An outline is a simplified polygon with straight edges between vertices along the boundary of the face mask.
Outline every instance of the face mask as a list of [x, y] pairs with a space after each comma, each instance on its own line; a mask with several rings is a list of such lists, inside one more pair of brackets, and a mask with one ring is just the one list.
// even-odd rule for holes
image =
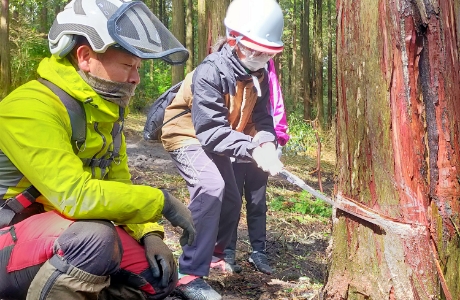
[[242, 62], [243, 66], [250, 70], [251, 71], [256, 71], [260, 69], [265, 67], [266, 63], [274, 56], [274, 54], [270, 54], [253, 50], [246, 47], [240, 44], [239, 43], [240, 47], [239, 48], [241, 52], [245, 57], [239, 60]]
[[244, 64], [242, 65], [251, 71], [256, 71], [262, 68], [264, 68], [269, 59], [269, 56], [268, 58], [266, 57], [261, 56], [257, 57], [248, 57], [241, 59], [241, 63]]

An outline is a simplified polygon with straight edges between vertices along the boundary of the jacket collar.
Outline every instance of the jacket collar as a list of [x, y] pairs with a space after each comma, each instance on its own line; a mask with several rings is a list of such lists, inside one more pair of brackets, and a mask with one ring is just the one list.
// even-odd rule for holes
[[230, 64], [231, 67], [235, 74], [236, 80], [241, 81], [252, 80], [252, 76], [256, 76], [257, 78], [261, 77], [263, 73], [259, 71], [254, 72], [250, 72], [246, 69], [245, 69], [237, 55], [230, 45], [226, 44], [225, 44], [223, 48], [220, 51], [222, 56], [224, 56]]

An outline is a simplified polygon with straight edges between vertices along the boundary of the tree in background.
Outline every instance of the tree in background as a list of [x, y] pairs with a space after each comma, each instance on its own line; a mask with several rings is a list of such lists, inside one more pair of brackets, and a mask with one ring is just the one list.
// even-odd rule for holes
[[[171, 31], [181, 44], [185, 45], [186, 38], [185, 31], [185, 4], [184, 0], [172, 0], [172, 26]], [[178, 65], [171, 68], [172, 72], [171, 79], [171, 85], [174, 85], [184, 79], [184, 65]]]
[[186, 3], [185, 14], [185, 24], [186, 28], [185, 37], [186, 35], [185, 45], [187, 49], [189, 52], [190, 56], [186, 63], [186, 73], [190, 73], [193, 70], [194, 66], [194, 57], [195, 59], [194, 51], [195, 45], [194, 41], [194, 37], [193, 14], [194, 16], [193, 10], [194, 12], [193, 5], [193, 0], [186, 0], [185, 3]]
[[0, 9], [0, 88], [0, 97], [2, 98], [6, 96], [10, 90], [11, 82], [10, 54], [9, 39], [9, 0], [2, 0]]
[[301, 82], [303, 90], [303, 96], [302, 94], [303, 102], [303, 119], [310, 120], [312, 113], [310, 81], [311, 64], [310, 43], [310, 0], [304, 0], [303, 3], [302, 26], [302, 42], [301, 46], [302, 56], [302, 80]]
[[413, 1], [368, 0], [338, 0], [337, 64], [338, 82], [337, 143], [337, 166], [336, 201], [338, 205], [333, 224], [333, 248], [328, 279], [324, 289], [325, 299], [460, 299], [459, 261], [460, 257], [460, 185], [459, 181], [460, 159], [460, 66], [459, 58], [460, 40], [460, 3], [456, 0]]
[[230, 0], [209, 1], [202, 0], [198, 0], [198, 46], [197, 65], [212, 51], [212, 47], [219, 37], [225, 36], [225, 31], [224, 20], [227, 8], [230, 3]]

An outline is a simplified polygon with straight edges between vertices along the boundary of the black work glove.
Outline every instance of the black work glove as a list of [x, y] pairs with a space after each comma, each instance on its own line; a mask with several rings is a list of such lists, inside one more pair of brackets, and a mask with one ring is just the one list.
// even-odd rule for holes
[[172, 195], [168, 192], [164, 190], [161, 191], [164, 193], [164, 207], [162, 213], [165, 218], [175, 227], [178, 226], [183, 229], [183, 233], [180, 239], [181, 246], [187, 245], [191, 246], [195, 238], [196, 231], [195, 230], [190, 210], [179, 200]]
[[176, 262], [173, 255], [171, 250], [167, 246], [159, 235], [155, 233], [147, 233], [142, 239], [144, 246], [145, 250], [145, 254], [151, 270], [153, 277], [158, 279], [161, 288], [165, 288], [169, 286], [174, 280], [173, 286], [175, 286], [177, 282], [178, 278], [178, 272]]

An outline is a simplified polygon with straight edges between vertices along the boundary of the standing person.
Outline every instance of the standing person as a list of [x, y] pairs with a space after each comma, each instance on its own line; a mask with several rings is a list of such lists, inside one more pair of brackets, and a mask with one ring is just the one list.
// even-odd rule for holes
[[[183, 228], [182, 243], [192, 244], [195, 232], [190, 212], [183, 204], [167, 191], [131, 183], [124, 135], [121, 131], [129, 102], [140, 79], [138, 71], [142, 59], [160, 58], [172, 63], [183, 63], [189, 54], [141, 1], [101, 0], [73, 0], [57, 16], [48, 35], [52, 56], [41, 61], [37, 71], [41, 81], [33, 80], [19, 87], [0, 102], [0, 200], [0, 264], [0, 299], [164, 299], [177, 284], [177, 268], [171, 251], [162, 240], [164, 235], [162, 227], [156, 222], [163, 216], [174, 225]], [[85, 137], [81, 144], [73, 144], [74, 126], [72, 115], [62, 100], [66, 92], [76, 106], [81, 108], [82, 126]]]
[[[266, 199], [266, 191], [268, 178], [268, 174], [259, 168], [256, 163], [238, 160], [233, 161], [233, 169], [240, 194], [245, 196], [246, 202], [246, 207], [248, 231], [252, 252], [249, 257], [249, 262], [259, 271], [266, 274], [272, 274], [273, 271], [268, 262], [266, 254], [266, 214], [267, 210]], [[287, 133], [288, 128], [283, 98], [280, 85], [277, 76], [273, 59], [270, 59], [267, 66], [270, 91], [270, 100], [268, 109], [273, 117], [275, 131], [278, 144], [278, 153], [281, 157], [281, 147], [287, 143], [290, 137]], [[225, 252], [225, 261], [236, 269], [241, 269], [241, 267], [235, 263], [235, 254], [237, 238], [237, 230], [235, 229], [232, 240]]]
[[[269, 91], [267, 73], [264, 67], [270, 58], [284, 49], [281, 40], [283, 28], [283, 14], [277, 2], [273, 0], [235, 0], [229, 5], [224, 23], [227, 30], [227, 36], [218, 51], [211, 54], [191, 73], [187, 75], [175, 97], [166, 109], [164, 118], [167, 122], [162, 129], [162, 140], [164, 147], [170, 154], [180, 173], [187, 183], [191, 201], [189, 205], [197, 233], [195, 241], [192, 245], [185, 245], [179, 260], [180, 279], [176, 291], [186, 299], [221, 299], [221, 296], [202, 278], [208, 275], [213, 255], [223, 261], [225, 250], [237, 225], [242, 202], [231, 164], [230, 157], [255, 161], [259, 167], [272, 174], [278, 173], [283, 167], [276, 153], [276, 137], [273, 125], [273, 119], [267, 110]], [[191, 108], [191, 113], [177, 115]]]

